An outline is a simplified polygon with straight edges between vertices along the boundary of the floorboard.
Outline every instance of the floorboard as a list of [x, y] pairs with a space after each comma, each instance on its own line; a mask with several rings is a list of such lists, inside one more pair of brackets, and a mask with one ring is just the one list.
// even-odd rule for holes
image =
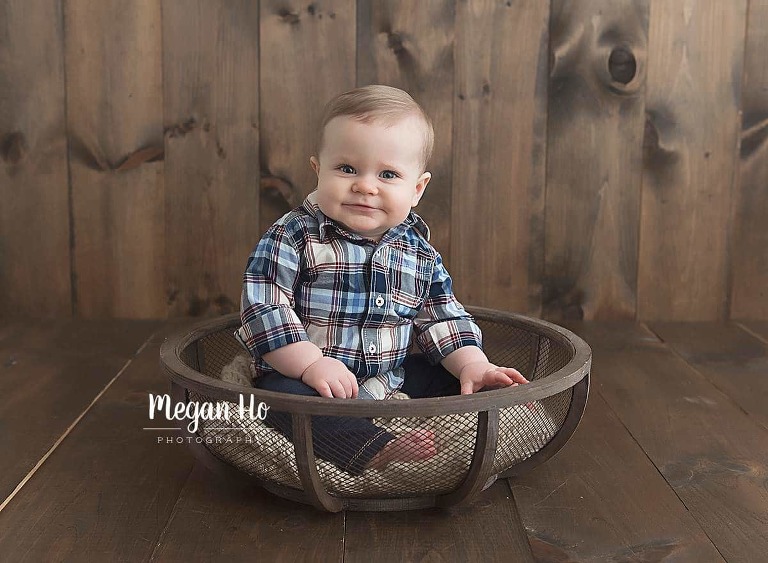
[[[159, 372], [159, 335], [139, 354], [18, 493], [0, 513], [0, 561], [91, 561], [146, 560], [154, 549], [192, 466], [191, 458], [180, 444], [159, 445], [151, 434], [141, 429], [148, 425], [148, 393], [165, 393], [169, 384]], [[77, 373], [70, 373], [67, 387], [79, 388]], [[29, 409], [42, 417], [49, 416], [28, 404]], [[56, 385], [47, 390], [55, 393]]]
[[524, 562], [533, 561], [532, 555], [508, 488], [505, 482], [499, 481], [464, 506], [460, 505], [446, 509], [432, 509], [398, 512], [350, 512], [346, 513], [345, 563], [368, 563], [398, 561], [443, 561]]
[[0, 457], [0, 505], [27, 474], [87, 408], [93, 400], [125, 365], [160, 324], [155, 322], [119, 321], [96, 322], [66, 319], [51, 321], [10, 321], [0, 326], [0, 429], [0, 451], [10, 453]]
[[768, 431], [665, 344], [611, 349], [602, 348], [597, 339], [590, 337], [590, 325], [585, 325], [582, 335], [593, 342], [594, 368], [598, 383], [596, 390], [603, 397], [672, 488], [724, 558], [729, 561], [762, 561], [768, 551], [768, 496], [764, 485], [768, 468]]
[[768, 430], [768, 345], [736, 324], [732, 323], [652, 323], [649, 327], [689, 364], [702, 374], [718, 388], [728, 395], [743, 409], [758, 420]]
[[[670, 561], [695, 563], [722, 561], [714, 547], [677, 497], [593, 386], [584, 418], [571, 440], [556, 456], [532, 471], [510, 481], [521, 518], [529, 535], [532, 548], [537, 560], [542, 562], [635, 561]], [[602, 368], [596, 365], [593, 372], [595, 386], [599, 388]]]
[[344, 515], [327, 513], [273, 495], [260, 488], [226, 481], [197, 464], [183, 489], [176, 507], [152, 560], [158, 562], [197, 561], [292, 561], [297, 560], [326, 562], [343, 561]]
[[[768, 344], [768, 323], [739, 321], [718, 332], [705, 322], [674, 332], [670, 324], [582, 323], [567, 325], [591, 344], [594, 355], [592, 388], [585, 416], [572, 440], [551, 460], [521, 477], [496, 483], [464, 507], [395, 513], [327, 513], [279, 498], [258, 488], [223, 481], [195, 463], [186, 445], [157, 443], [163, 432], [142, 430], [165, 422], [148, 420], [148, 394], [168, 392], [168, 383], [159, 370], [159, 347], [167, 334], [188, 328], [190, 321], [168, 321], [148, 340], [155, 324], [126, 322], [31, 322], [0, 320], [0, 448], [15, 455], [0, 456], [0, 485], [10, 490], [40, 461], [40, 465], [0, 511], [0, 561], [345, 561], [426, 561], [651, 562], [763, 561], [768, 549], [768, 448], [768, 430], [759, 423], [759, 408], [768, 394], [762, 386], [753, 387], [754, 404], [731, 393], [726, 383], [741, 377], [759, 377]], [[88, 408], [47, 459], [42, 457]]]
[[768, 321], [737, 321], [736, 324], [752, 334], [768, 345]]

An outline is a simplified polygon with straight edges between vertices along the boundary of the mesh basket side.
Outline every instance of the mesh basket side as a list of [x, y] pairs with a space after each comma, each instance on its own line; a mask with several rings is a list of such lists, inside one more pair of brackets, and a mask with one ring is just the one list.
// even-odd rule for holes
[[203, 374], [217, 379], [221, 378], [222, 368], [228, 364], [238, 355], [243, 355], [248, 357], [247, 353], [235, 338], [233, 334], [234, 330], [230, 328], [218, 331], [205, 336], [198, 341], [200, 365], [199, 370]]
[[[477, 412], [426, 417], [401, 417], [368, 421], [399, 437], [417, 430], [433, 432], [437, 454], [428, 460], [395, 462], [380, 470], [367, 469], [357, 476], [343, 470], [327, 459], [317, 459], [317, 469], [324, 487], [332, 495], [351, 498], [388, 498], [446, 494], [454, 490], [466, 479], [474, 451], [478, 419]], [[235, 403], [211, 400], [207, 395], [189, 391], [189, 399], [200, 404], [207, 402], [228, 409], [231, 419], [222, 421], [200, 421], [198, 435], [204, 444], [215, 456], [245, 473], [266, 481], [301, 490], [301, 486], [291, 436], [291, 416], [286, 412], [283, 420], [271, 427], [260, 420], [239, 417], [239, 406]], [[572, 393], [570, 389], [553, 396], [527, 405], [518, 405], [500, 409], [498, 446], [493, 461], [493, 473], [500, 473], [531, 456], [545, 446], [562, 426], [570, 406]], [[480, 320], [486, 354], [496, 364], [516, 368], [531, 380], [549, 376], [566, 365], [572, 356], [572, 349], [545, 336], [500, 322]], [[222, 370], [240, 356], [250, 360], [228, 328], [204, 336], [181, 352], [181, 360], [190, 367], [211, 378], [222, 379]], [[343, 457], [349, 445], [343, 438], [313, 430], [314, 451], [335, 451]]]
[[[352, 498], [389, 498], [444, 494], [454, 490], [466, 477], [471, 461], [475, 443], [477, 420], [477, 413], [426, 417], [399, 417], [388, 419], [375, 419], [373, 423], [398, 437], [404, 436], [415, 431], [427, 431], [433, 433], [436, 455], [426, 460], [392, 462], [381, 469], [367, 469], [359, 476], [343, 471], [328, 461], [318, 459], [317, 465], [322, 482], [329, 493]], [[328, 438], [321, 435], [316, 437], [316, 442], [322, 442]], [[342, 443], [336, 447], [344, 448]]]
[[498, 322], [481, 319], [477, 319], [478, 326], [481, 328], [483, 336], [483, 348], [490, 362], [501, 366], [514, 368], [521, 372], [526, 378], [531, 379], [535, 357], [535, 353], [539, 336], [529, 331]]
[[204, 395], [189, 391], [190, 401], [196, 401], [201, 405], [205, 402], [222, 405], [229, 409], [229, 420], [200, 421], [200, 426], [197, 433], [206, 447], [217, 457], [247, 474], [275, 483], [298, 489], [302, 488], [299, 480], [293, 445], [282, 433], [265, 425], [260, 419], [251, 419], [247, 408], [241, 419], [238, 405], [227, 401], [215, 401]]
[[[500, 409], [499, 418], [499, 439], [493, 465], [493, 473], [499, 473], [526, 459], [543, 448], [555, 435], [563, 425], [571, 404], [572, 388], [555, 395], [532, 403]], [[546, 336], [498, 322], [479, 320], [483, 332], [485, 352], [492, 363], [515, 368], [531, 381], [547, 377], [564, 367], [573, 357], [572, 349]]]
[[531, 456], [548, 444], [563, 425], [571, 403], [572, 389], [568, 389], [562, 392], [547, 398], [527, 404], [500, 409], [499, 432], [499, 438], [492, 473], [500, 473]]
[[550, 375], [563, 368], [573, 357], [573, 353], [572, 349], [562, 344], [542, 335], [538, 348], [538, 354], [535, 363], [533, 379], [539, 379]]
[[188, 345], [180, 352], [179, 357], [182, 362], [188, 367], [194, 370], [198, 370], [197, 351], [197, 342], [193, 342]]

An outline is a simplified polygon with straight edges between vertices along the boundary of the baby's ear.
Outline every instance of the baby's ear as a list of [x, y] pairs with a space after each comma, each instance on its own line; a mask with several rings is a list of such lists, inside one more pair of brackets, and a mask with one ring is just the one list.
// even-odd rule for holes
[[319, 176], [320, 166], [319, 159], [315, 156], [311, 156], [310, 158], [310, 162], [311, 166], [315, 173]]
[[417, 182], [414, 196], [412, 200], [412, 207], [417, 206], [424, 192], [427, 185], [432, 177], [430, 172], [424, 172], [419, 178]]

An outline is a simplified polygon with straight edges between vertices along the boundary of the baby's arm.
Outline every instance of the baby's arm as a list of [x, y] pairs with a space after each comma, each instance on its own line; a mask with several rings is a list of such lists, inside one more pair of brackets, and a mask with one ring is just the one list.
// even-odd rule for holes
[[294, 291], [301, 267], [301, 252], [296, 245], [294, 232], [286, 230], [285, 224], [276, 223], [262, 238], [250, 256], [244, 277], [241, 307], [241, 318], [243, 325], [236, 333], [237, 338], [249, 351], [254, 358], [261, 357], [277, 371], [290, 378], [299, 379], [316, 390], [322, 397], [356, 397], [358, 391], [356, 378], [341, 361], [323, 357], [321, 349], [311, 342], [294, 308]]
[[452, 352], [441, 361], [442, 365], [456, 377], [460, 380], [461, 388], [461, 394], [471, 394], [485, 387], [500, 387], [528, 383], [527, 379], [515, 369], [497, 366], [489, 362], [488, 358], [482, 350], [475, 346], [464, 346]]
[[528, 382], [516, 369], [497, 366], [491, 363], [481, 349], [482, 339], [480, 329], [454, 296], [452, 290], [452, 282], [439, 254], [435, 260], [428, 296], [422, 309], [414, 320], [414, 326], [417, 342], [422, 351], [435, 362], [439, 362], [461, 382], [461, 394], [470, 394], [486, 386], [496, 387]]
[[267, 353], [263, 355], [263, 359], [284, 376], [300, 380], [316, 390], [323, 397], [355, 398], [358, 394], [358, 386], [356, 378], [342, 362], [333, 358], [323, 356], [322, 350], [310, 341], [292, 343]]

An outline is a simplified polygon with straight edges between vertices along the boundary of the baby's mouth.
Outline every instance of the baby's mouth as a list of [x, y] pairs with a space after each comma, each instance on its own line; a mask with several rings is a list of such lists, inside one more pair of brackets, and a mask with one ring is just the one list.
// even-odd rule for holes
[[355, 209], [366, 210], [376, 210], [377, 208], [366, 204], [358, 203], [345, 203], [344, 205]]

